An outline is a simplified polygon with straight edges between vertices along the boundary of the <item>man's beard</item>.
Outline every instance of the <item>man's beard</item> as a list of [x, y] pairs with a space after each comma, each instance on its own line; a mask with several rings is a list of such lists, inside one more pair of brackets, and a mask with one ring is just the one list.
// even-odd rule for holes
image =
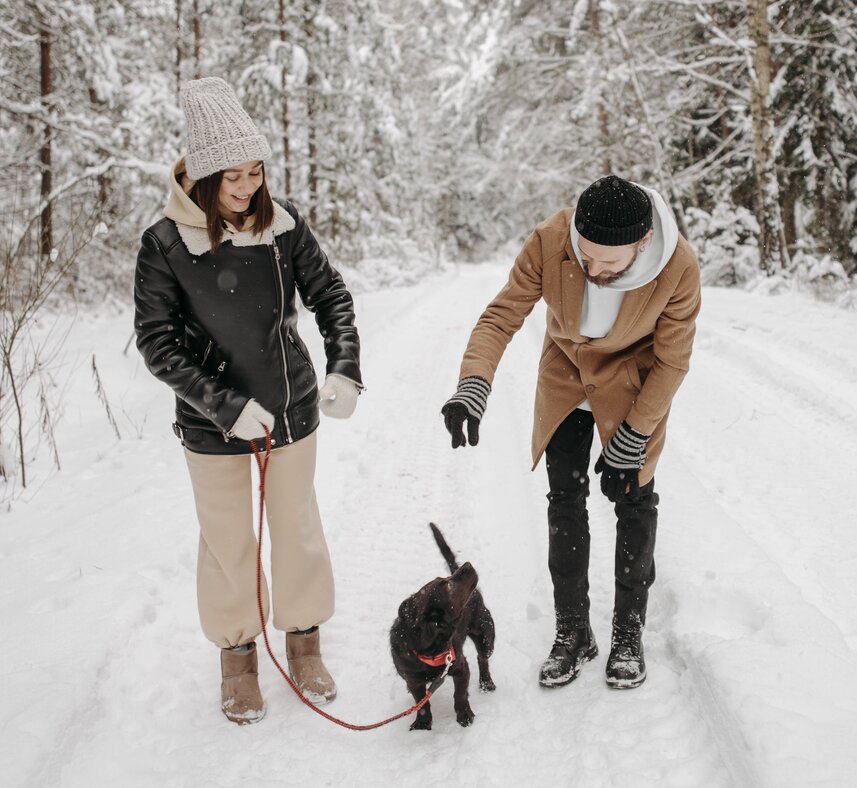
[[615, 273], [601, 274], [595, 277], [590, 275], [586, 263], [583, 264], [584, 275], [587, 281], [599, 287], [604, 287], [616, 282], [626, 275], [634, 264], [639, 254], [639, 250], [637, 250], [629, 264], [621, 271]]

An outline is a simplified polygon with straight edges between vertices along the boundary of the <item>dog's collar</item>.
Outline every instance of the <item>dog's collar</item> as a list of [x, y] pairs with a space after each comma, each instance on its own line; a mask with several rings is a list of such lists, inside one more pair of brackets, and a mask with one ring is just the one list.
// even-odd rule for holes
[[456, 658], [454, 648], [451, 643], [448, 649], [434, 656], [421, 655], [415, 651], [413, 652], [417, 659], [428, 666], [437, 667], [445, 665], [448, 657], [451, 657], [450, 661], [454, 662]]

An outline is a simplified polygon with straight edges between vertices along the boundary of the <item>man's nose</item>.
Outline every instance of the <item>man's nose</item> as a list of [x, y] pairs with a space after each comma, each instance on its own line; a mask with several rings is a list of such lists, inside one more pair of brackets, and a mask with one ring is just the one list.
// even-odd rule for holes
[[604, 269], [604, 265], [600, 263], [594, 261], [589, 263], [588, 268], [591, 276], [597, 276], [601, 274]]

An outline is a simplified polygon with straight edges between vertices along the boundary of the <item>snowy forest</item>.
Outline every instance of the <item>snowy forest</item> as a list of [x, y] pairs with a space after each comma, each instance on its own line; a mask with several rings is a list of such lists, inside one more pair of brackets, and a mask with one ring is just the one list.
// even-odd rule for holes
[[683, 233], [699, 248], [708, 283], [743, 284], [759, 276], [800, 279], [831, 296], [845, 296], [857, 265], [857, 18], [850, 0], [574, 0], [357, 0], [290, 2], [286, 0], [112, 0], [2, 1], [2, 101], [4, 302], [59, 276], [64, 299], [99, 300], [108, 295], [125, 298], [138, 237], [163, 206], [165, 172], [182, 151], [178, 89], [183, 80], [214, 74], [228, 79], [271, 141], [276, 157], [269, 174], [273, 191], [293, 198], [342, 264], [370, 267], [377, 257], [407, 258], [409, 270], [477, 256], [525, 235], [532, 225], [608, 171], [654, 186], [667, 196]]
[[21, 355], [28, 329], [43, 309], [127, 303], [140, 232], [161, 215], [169, 166], [183, 153], [178, 91], [184, 80], [213, 75], [228, 79], [276, 153], [268, 171], [273, 193], [292, 198], [356, 289], [416, 280], [450, 261], [477, 260], [525, 237], [534, 224], [568, 203], [597, 176], [612, 172], [659, 189], [701, 258], [704, 284], [778, 291], [795, 287], [847, 308], [857, 304], [857, 17], [851, 0], [575, 0], [332, 0], [299, 2], [251, 0], [3, 0], [0, 47], [3, 178], [0, 302], [0, 443], [8, 446], [22, 419], [22, 388], [45, 366], [44, 349]]

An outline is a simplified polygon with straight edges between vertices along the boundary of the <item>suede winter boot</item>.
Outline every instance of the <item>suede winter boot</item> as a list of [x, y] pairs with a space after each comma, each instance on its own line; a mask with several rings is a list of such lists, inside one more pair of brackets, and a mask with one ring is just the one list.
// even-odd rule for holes
[[337, 690], [334, 681], [322, 661], [320, 650], [320, 640], [318, 626], [302, 632], [286, 632], [286, 647], [289, 670], [293, 679], [306, 698], [317, 705], [328, 703], [336, 697]]
[[540, 686], [551, 688], [563, 686], [576, 679], [580, 672], [582, 665], [596, 657], [598, 653], [597, 646], [590, 625], [587, 624], [583, 627], [573, 630], [558, 629], [556, 638], [549, 655], [541, 667], [539, 678]]
[[611, 648], [606, 667], [606, 682], [609, 687], [619, 689], [635, 688], [644, 682], [646, 678], [646, 667], [642, 639], [643, 625], [639, 618], [632, 617], [619, 622], [614, 617]]
[[258, 683], [258, 663], [255, 643], [250, 643], [248, 650], [221, 649], [222, 682], [221, 687], [222, 711], [230, 721], [240, 724], [250, 724], [260, 721], [265, 715], [266, 709]]

